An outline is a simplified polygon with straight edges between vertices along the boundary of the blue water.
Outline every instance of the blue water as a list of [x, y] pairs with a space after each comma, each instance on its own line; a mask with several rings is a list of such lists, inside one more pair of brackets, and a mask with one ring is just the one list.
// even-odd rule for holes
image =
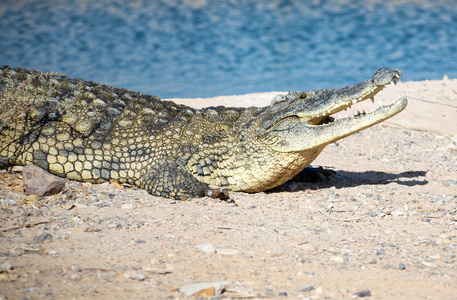
[[62, 73], [66, 75], [100, 82], [162, 97], [204, 97], [281, 90], [300, 90], [341, 86], [364, 80], [381, 67], [394, 67], [403, 69], [403, 80], [441, 79], [445, 75], [457, 79], [457, 1], [415, 1], [411, 0], [381, 1], [328, 1], [202, 0], [125, 1], [117, 0], [1, 0], [0, 5], [0, 64]]

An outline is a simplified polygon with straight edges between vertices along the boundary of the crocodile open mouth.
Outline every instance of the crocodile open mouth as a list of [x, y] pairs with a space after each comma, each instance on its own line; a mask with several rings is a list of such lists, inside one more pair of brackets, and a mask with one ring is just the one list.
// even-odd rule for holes
[[334, 115], [329, 115], [322, 119], [317, 124], [317, 125], [321, 125], [331, 123], [335, 121], [335, 120], [346, 119], [356, 119], [370, 114], [375, 115], [383, 110], [385, 110], [396, 111], [395, 107], [399, 106], [403, 106], [402, 103], [405, 98], [403, 95], [400, 95], [398, 99], [395, 101], [391, 101], [393, 102], [389, 105], [385, 105], [379, 101], [378, 102], [378, 107], [377, 109], [373, 109], [372, 111], [368, 113], [364, 110], [360, 111], [359, 109], [356, 113], [350, 113], [350, 115], [349, 116], [347, 112], [344, 116], [342, 114]]
[[334, 103], [324, 111], [312, 117], [311, 124], [320, 125], [331, 123], [337, 120], [346, 120], [355, 118], [356, 119], [369, 115], [386, 114], [386, 113], [394, 115], [403, 109], [406, 104], [406, 100], [403, 95], [400, 95], [397, 100], [388, 105], [384, 105], [381, 101], [378, 101], [378, 106], [370, 112], [368, 113], [363, 109], [353, 113], [343, 113], [343, 111], [351, 110], [352, 106], [364, 101], [370, 99], [373, 104], [375, 103], [375, 96], [387, 86], [392, 83], [396, 85], [399, 80], [399, 75], [395, 74], [391, 81], [383, 85], [379, 85], [366, 90], [366, 91], [361, 92], [359, 96], [354, 98], [341, 100]]

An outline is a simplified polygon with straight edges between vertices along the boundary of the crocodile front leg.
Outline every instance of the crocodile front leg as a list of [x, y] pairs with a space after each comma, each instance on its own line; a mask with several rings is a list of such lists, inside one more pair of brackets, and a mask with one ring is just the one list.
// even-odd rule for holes
[[206, 196], [223, 200], [228, 199], [228, 190], [220, 188], [215, 188], [199, 181], [186, 170], [185, 166], [173, 160], [161, 160], [160, 162], [156, 163], [142, 176], [140, 187], [145, 189], [150, 193], [157, 196], [172, 198], [179, 200], [183, 200], [194, 197], [202, 197]]

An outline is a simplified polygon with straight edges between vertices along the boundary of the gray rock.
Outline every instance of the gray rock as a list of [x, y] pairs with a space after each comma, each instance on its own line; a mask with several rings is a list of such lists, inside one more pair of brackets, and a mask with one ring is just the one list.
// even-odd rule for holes
[[26, 165], [23, 169], [23, 178], [25, 189], [28, 194], [35, 194], [41, 196], [55, 195], [61, 192], [65, 186], [65, 180], [59, 177], [53, 175], [34, 165]]
[[449, 179], [447, 180], [445, 180], [444, 183], [445, 186], [450, 186], [457, 185], [457, 181]]
[[399, 263], [398, 269], [401, 270], [405, 270], [406, 268], [405, 264], [401, 263]]
[[51, 255], [59, 255], [59, 252], [57, 250], [53, 249], [49, 249], [48, 251], [47, 249], [45, 253]]
[[2, 199], [1, 198], [0, 203], [5, 206], [10, 205], [15, 205], [16, 203], [16, 201], [14, 200], [6, 199]]
[[130, 279], [139, 281], [143, 281], [147, 278], [146, 277], [144, 274], [138, 273], [139, 272], [133, 270], [134, 271], [127, 271], [123, 273], [123, 277], [127, 279]]
[[254, 291], [255, 291], [253, 287], [242, 284], [238, 285], [231, 285], [227, 292], [229, 292], [233, 293], [233, 292], [241, 295], [245, 297], [254, 297]]
[[144, 281], [145, 280], [145, 276], [141, 274], [137, 274], [133, 279], [140, 281]]
[[265, 286], [265, 294], [269, 296], [275, 295], [274, 294], [273, 289], [269, 286]]
[[228, 284], [229, 283], [225, 281], [221, 281], [219, 282], [214, 282], [210, 283], [206, 282], [198, 283], [186, 286], [180, 288], [179, 291], [183, 294], [190, 297], [199, 292], [203, 290], [208, 290], [206, 289], [214, 288], [215, 290], [215, 295], [218, 295], [222, 293], [225, 288]]
[[216, 249], [212, 244], [208, 243], [200, 243], [202, 244], [197, 244], [196, 247], [205, 253], [209, 254], [211, 253], [215, 253]]
[[377, 251], [376, 254], [377, 255], [384, 255], [386, 251], [385, 249], [381, 249]]
[[126, 203], [128, 204], [123, 204], [121, 205], [121, 209], [133, 209], [134, 207], [135, 206], [131, 203]]
[[38, 241], [42, 241], [51, 240], [53, 237], [53, 235], [49, 233], [43, 233], [39, 235], [35, 238]]
[[314, 287], [310, 285], [308, 286], [306, 286], [300, 289], [301, 292], [309, 292], [314, 289]]
[[457, 144], [457, 134], [455, 135], [450, 139], [456, 144]]
[[366, 290], [362, 290], [354, 293], [353, 295], [360, 298], [366, 297], [370, 297], [371, 295], [371, 291], [368, 289], [364, 289]]
[[5, 272], [13, 269], [13, 268], [10, 262], [8, 261], [4, 262], [4, 263], [0, 265], [0, 272]]

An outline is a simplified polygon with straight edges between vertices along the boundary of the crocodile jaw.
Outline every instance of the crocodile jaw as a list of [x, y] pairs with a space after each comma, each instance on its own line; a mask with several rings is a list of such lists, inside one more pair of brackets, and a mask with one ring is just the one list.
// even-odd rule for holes
[[264, 131], [259, 135], [260, 139], [275, 150], [281, 152], [300, 152], [323, 147], [328, 144], [379, 123], [402, 111], [407, 105], [407, 98], [401, 97], [390, 105], [384, 106], [381, 103], [379, 108], [370, 113], [359, 113], [355, 116], [336, 119], [330, 116], [360, 102], [370, 99], [374, 102], [373, 97], [387, 85], [396, 82], [401, 75], [401, 70], [379, 69], [372, 78], [347, 87], [322, 90], [313, 90], [306, 92], [288, 94], [285, 98], [290, 97], [285, 101], [274, 100], [270, 106], [270, 110], [274, 110], [262, 123]]
[[[309, 123], [315, 125], [320, 125], [324, 122], [332, 120], [327, 120], [327, 117], [333, 114], [338, 113], [351, 107], [351, 106], [369, 99], [374, 103], [374, 97], [388, 85], [392, 83], [396, 85], [401, 75], [401, 71], [397, 70], [379, 69], [371, 79], [362, 82], [351, 86], [340, 88], [325, 90], [328, 92], [323, 95], [328, 95], [328, 99], [323, 99], [319, 97], [313, 97], [309, 101], [313, 106], [314, 109], [298, 113], [298, 115]], [[380, 107], [384, 106], [379, 102]], [[396, 101], [400, 101], [402, 97]], [[340, 120], [343, 117], [339, 116]], [[360, 112], [358, 115], [362, 115]]]
[[390, 105], [382, 106], [370, 113], [359, 114], [354, 116], [331, 120], [327, 119], [330, 122], [318, 125], [311, 125], [316, 129], [315, 131], [319, 135], [313, 134], [309, 135], [307, 141], [307, 147], [313, 148], [322, 145], [326, 145], [365, 129], [392, 117], [402, 111], [407, 106], [407, 98], [402, 97]]
[[331, 95], [336, 95], [337, 100], [332, 97], [319, 106], [320, 111], [313, 115], [303, 118], [309, 125], [318, 127], [319, 136], [311, 135], [308, 141], [311, 147], [316, 146], [325, 145], [353, 134], [388, 119], [402, 111], [407, 106], [407, 99], [402, 96], [390, 105], [385, 106], [379, 101], [379, 107], [368, 114], [364, 112], [350, 117], [338, 115], [338, 119], [329, 116], [342, 111], [358, 103], [370, 99], [374, 104], [374, 96], [385, 88], [389, 84], [396, 84], [401, 75], [401, 71], [397, 70], [379, 69], [371, 79], [352, 86], [335, 89]]

